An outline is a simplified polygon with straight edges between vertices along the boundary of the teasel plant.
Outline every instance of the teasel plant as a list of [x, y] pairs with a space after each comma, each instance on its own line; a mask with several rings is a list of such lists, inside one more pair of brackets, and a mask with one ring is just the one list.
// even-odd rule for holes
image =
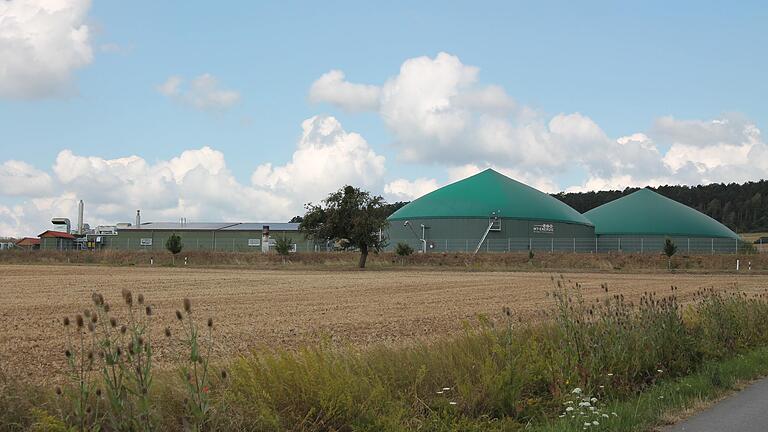
[[95, 358], [94, 346], [95, 342], [95, 325], [98, 319], [96, 315], [92, 315], [87, 309], [83, 314], [76, 314], [73, 323], [70, 317], [63, 317], [63, 325], [67, 334], [67, 339], [65, 355], [70, 385], [64, 388], [56, 387], [56, 393], [60, 398], [63, 406], [62, 410], [62, 417], [80, 431], [92, 430], [93, 425], [98, 423], [99, 417], [97, 395], [97, 390], [91, 377], [94, 370]]
[[[199, 324], [194, 320], [191, 302], [188, 298], [183, 298], [183, 313], [180, 309], [175, 312], [177, 321], [181, 329], [181, 342], [188, 350], [188, 355], [184, 360], [183, 365], [180, 369], [181, 376], [187, 395], [185, 399], [185, 408], [187, 416], [185, 420], [187, 429], [193, 431], [207, 431], [210, 413], [212, 409], [211, 396], [211, 380], [209, 363], [213, 342], [213, 318], [207, 319], [205, 328], [200, 328]], [[165, 333], [167, 337], [172, 337], [170, 328], [166, 328]], [[222, 372], [222, 380], [227, 376]]]
[[[105, 429], [121, 431], [154, 431], [150, 393], [152, 382], [153, 353], [150, 337], [150, 326], [153, 313], [152, 307], [145, 303], [144, 295], [140, 294], [135, 298], [131, 290], [123, 289], [122, 298], [125, 310], [125, 322], [121, 323], [114, 314], [111, 307], [100, 293], [93, 293], [91, 298], [96, 311], [84, 313], [90, 320], [88, 329], [92, 336], [92, 348], [98, 355], [91, 354], [91, 365], [94, 370], [99, 369], [105, 397], [103, 418], [94, 417], [94, 430], [103, 423]], [[98, 399], [102, 397], [101, 389], [97, 389]], [[96, 408], [101, 405], [100, 400], [96, 400]], [[92, 362], [99, 362], [98, 367]]]

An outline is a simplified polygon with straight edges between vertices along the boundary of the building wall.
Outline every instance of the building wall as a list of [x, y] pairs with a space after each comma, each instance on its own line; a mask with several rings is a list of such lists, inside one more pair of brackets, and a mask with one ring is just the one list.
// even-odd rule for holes
[[[202, 250], [248, 252], [261, 252], [262, 231], [208, 230], [177, 231], [155, 230], [142, 230], [132, 229], [119, 231], [117, 236], [105, 236], [103, 245], [103, 249], [129, 250], [164, 251], [167, 239], [174, 233], [178, 234], [182, 240], [183, 250]], [[287, 232], [270, 230], [270, 239], [275, 240], [280, 237], [286, 236], [295, 243], [298, 251], [305, 251], [314, 249], [310, 241], [305, 240], [303, 234], [296, 232]], [[249, 239], [257, 239], [259, 242], [257, 246], [249, 246]], [[142, 245], [142, 239], [151, 239], [151, 245]]]
[[[586, 251], [594, 249], [594, 227], [569, 223], [510, 219], [502, 219], [501, 224], [501, 231], [491, 231], [481, 246], [482, 251], [525, 251], [529, 250]], [[404, 221], [391, 221], [386, 233], [389, 240], [388, 249], [393, 249], [397, 243], [403, 242], [418, 250], [422, 248], [421, 236], [422, 236], [421, 224], [426, 225], [425, 238], [428, 243], [428, 250], [441, 251], [474, 251], [488, 227], [489, 220], [476, 218], [456, 219], [448, 218], [444, 219], [409, 219], [409, 227], [404, 226]], [[548, 225], [551, 230], [542, 230], [542, 225]]]
[[54, 237], [41, 237], [40, 249], [45, 250], [73, 250], [75, 247], [73, 240], [69, 239], [60, 238]]

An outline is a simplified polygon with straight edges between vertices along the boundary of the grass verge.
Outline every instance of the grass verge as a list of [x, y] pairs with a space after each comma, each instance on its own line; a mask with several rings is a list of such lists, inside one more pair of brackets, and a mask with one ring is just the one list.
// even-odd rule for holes
[[[323, 343], [297, 351], [256, 352], [230, 362], [220, 379], [198, 379], [198, 370], [208, 371], [208, 355], [198, 348], [192, 309], [188, 300], [176, 315], [180, 324], [187, 326], [179, 343], [188, 353], [179, 373], [156, 374], [150, 369], [151, 341], [143, 336], [154, 315], [147, 306], [145, 317], [134, 321], [135, 301], [129, 290], [122, 295], [131, 317], [127, 325], [112, 321], [107, 300], [97, 293], [93, 297], [97, 312], [89, 311], [65, 322], [75, 342], [66, 353], [72, 365], [71, 382], [55, 395], [25, 398], [23, 389], [10, 387], [0, 396], [0, 422], [13, 421], [16, 425], [6, 429], [25, 430], [42, 423], [46, 430], [132, 430], [361, 431], [524, 430], [532, 427], [544, 430], [642, 430], [669, 411], [717, 394], [741, 378], [752, 378], [765, 372], [761, 362], [768, 353], [768, 292], [749, 296], [744, 293], [700, 290], [693, 304], [682, 306], [677, 301], [675, 286], [665, 296], [647, 292], [636, 305], [607, 289], [604, 299], [586, 301], [578, 285], [561, 278], [553, 278], [553, 310], [536, 323], [518, 321], [506, 307], [507, 321], [495, 324], [481, 319], [481, 324], [456, 337], [407, 347], [337, 348]], [[213, 320], [203, 327], [213, 335]], [[1, 414], [15, 408], [12, 419]], [[129, 423], [139, 412], [141, 423]], [[101, 334], [94, 324], [101, 324], [105, 329]]]
[[[610, 415], [611, 421], [605, 423], [613, 432], [636, 432], [654, 430], [658, 427], [671, 424], [693, 414], [734, 390], [739, 389], [742, 384], [768, 375], [768, 348], [764, 347], [724, 360], [706, 362], [697, 372], [684, 377], [659, 383], [636, 396], [607, 404], [604, 410], [611, 413], [615, 412], [617, 416]], [[583, 431], [583, 425], [562, 419], [558, 419], [533, 428], [534, 432], [570, 432]]]

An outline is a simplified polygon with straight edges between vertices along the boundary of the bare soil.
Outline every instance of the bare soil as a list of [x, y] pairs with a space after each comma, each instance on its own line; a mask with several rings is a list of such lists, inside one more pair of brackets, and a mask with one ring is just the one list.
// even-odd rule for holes
[[[173, 312], [182, 307], [182, 298], [192, 299], [193, 313], [203, 326], [208, 317], [214, 318], [216, 339], [215, 358], [225, 359], [257, 349], [300, 347], [322, 341], [360, 346], [422, 342], [461, 332], [466, 321], [475, 322], [479, 314], [500, 320], [502, 306], [510, 306], [519, 320], [533, 319], [552, 307], [553, 274], [544, 272], [474, 272], [419, 270], [346, 271], [340, 272], [295, 269], [273, 270], [85, 266], [0, 265], [0, 373], [35, 382], [57, 381], [64, 369], [65, 331], [61, 323], [63, 316], [71, 316], [91, 307], [90, 296], [95, 291], [102, 293], [115, 310], [124, 314], [120, 292], [124, 288], [143, 294], [153, 307], [153, 339], [159, 364], [172, 364], [179, 352], [177, 341], [167, 339], [161, 334], [166, 326], [178, 331]], [[621, 293], [630, 299], [637, 299], [644, 291], [666, 293], [675, 284], [680, 301], [690, 301], [699, 288], [710, 287], [757, 292], [768, 288], [768, 275], [641, 273], [564, 273], [564, 281], [579, 282], [587, 299], [606, 295], [600, 285], [607, 282], [610, 294]]]

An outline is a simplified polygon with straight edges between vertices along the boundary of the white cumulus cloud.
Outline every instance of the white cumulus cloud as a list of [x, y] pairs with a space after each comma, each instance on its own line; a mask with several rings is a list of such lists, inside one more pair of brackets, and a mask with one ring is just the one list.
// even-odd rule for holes
[[0, 195], [35, 197], [44, 195], [52, 192], [53, 184], [50, 176], [44, 172], [27, 163], [21, 161], [9, 160], [0, 164]]
[[401, 178], [391, 181], [384, 185], [384, 192], [386, 197], [392, 201], [411, 201], [437, 189], [441, 186], [436, 179], [425, 178], [421, 177], [411, 181], [411, 180]]
[[336, 105], [347, 111], [353, 112], [357, 112], [377, 109], [379, 105], [380, 90], [377, 86], [371, 85], [349, 83], [345, 78], [345, 74], [339, 70], [332, 70], [324, 74], [313, 83], [310, 89], [309, 96], [310, 101], [315, 103], [326, 102]]
[[241, 95], [237, 91], [225, 89], [221, 87], [217, 78], [211, 74], [205, 73], [194, 78], [186, 85], [186, 81], [183, 77], [174, 75], [169, 77], [166, 81], [157, 86], [157, 91], [167, 97], [197, 109], [204, 110], [223, 110], [232, 107], [240, 101]]
[[[485, 167], [491, 167], [546, 191], [595, 189], [666, 184], [696, 184], [713, 182], [742, 181], [768, 177], [768, 149], [756, 125], [739, 115], [727, 114], [714, 119], [678, 119], [671, 116], [659, 117], [650, 130], [633, 132], [625, 136], [611, 137], [590, 116], [579, 112], [550, 115], [516, 103], [506, 90], [498, 85], [481, 83], [479, 67], [464, 64], [457, 56], [439, 52], [435, 57], [418, 57], [405, 60], [396, 74], [378, 86], [354, 84], [346, 81], [343, 72], [334, 69], [316, 81], [336, 84], [325, 86], [322, 100], [349, 110], [349, 100], [362, 100], [348, 89], [365, 88], [372, 95], [379, 89], [378, 100], [356, 106], [377, 112], [393, 136], [393, 144], [398, 151], [400, 160], [410, 163], [444, 166], [451, 178], [455, 173], [472, 174]], [[568, 184], [557, 184], [556, 177], [574, 178], [583, 177]], [[401, 186], [408, 186], [407, 179], [402, 179]]]
[[368, 188], [378, 187], [385, 172], [385, 158], [375, 153], [364, 138], [359, 134], [345, 131], [340, 123], [334, 117], [316, 116], [302, 122], [303, 133], [290, 161], [284, 165], [276, 166], [270, 163], [260, 165], [253, 174], [251, 179], [254, 186], [267, 189], [276, 193], [297, 197], [305, 203], [309, 201], [319, 201], [328, 193], [348, 184]]
[[76, 218], [77, 200], [84, 199], [86, 206], [86, 222], [92, 225], [131, 221], [136, 210], [141, 208], [144, 220], [173, 221], [185, 216], [189, 221], [286, 221], [303, 211], [303, 205], [310, 201], [317, 202], [346, 183], [376, 190], [380, 189], [385, 170], [383, 157], [376, 154], [360, 134], [345, 131], [336, 118], [317, 116], [302, 122], [303, 133], [290, 160], [283, 165], [261, 164], [252, 174], [250, 183], [240, 182], [228, 168], [224, 153], [209, 147], [186, 150], [171, 159], [150, 162], [137, 155], [108, 159], [97, 156], [79, 155], [69, 149], [60, 151], [49, 172], [20, 161], [6, 161], [0, 164], [0, 196], [11, 196], [22, 199], [22, 203], [11, 205], [0, 204], [0, 235], [35, 235], [48, 228], [52, 217]]
[[74, 71], [91, 63], [93, 59], [89, 27], [85, 23], [91, 2], [87, 0], [55, 1], [44, 0], [0, 0], [0, 97], [21, 99], [30, 98], [40, 98], [64, 95], [73, 92], [72, 77]]

